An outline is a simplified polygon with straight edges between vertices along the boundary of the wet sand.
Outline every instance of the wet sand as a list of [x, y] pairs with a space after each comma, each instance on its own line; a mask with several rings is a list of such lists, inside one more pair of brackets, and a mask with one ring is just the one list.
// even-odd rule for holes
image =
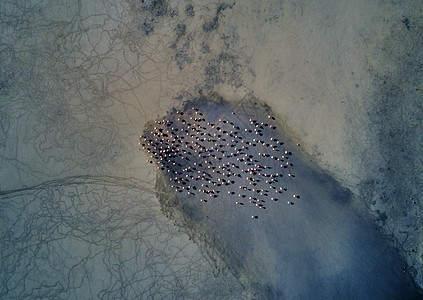
[[[281, 299], [418, 299], [417, 291], [404, 272], [406, 266], [397, 252], [384, 237], [369, 215], [357, 205], [358, 201], [337, 182], [314, 165], [309, 156], [302, 151], [295, 138], [283, 131], [283, 125], [279, 123], [275, 137], [284, 142], [284, 149], [291, 149], [292, 153], [290, 160], [293, 164], [289, 172], [296, 177], [285, 176], [276, 184], [287, 189], [277, 203], [265, 197], [266, 210], [258, 209], [253, 205], [237, 205], [239, 198], [227, 193], [238, 187], [218, 187], [221, 193], [205, 202], [201, 201], [199, 195], [176, 194], [179, 199], [176, 203], [175, 209], [181, 211], [185, 218], [185, 226], [195, 228], [203, 234], [207, 244], [216, 250], [245, 286], [258, 298]], [[236, 104], [229, 104], [221, 99], [213, 101], [201, 99], [186, 104], [186, 108], [193, 106], [198, 108], [210, 122], [216, 122], [220, 119], [227, 118], [237, 124], [243, 124], [252, 118], [259, 120], [272, 113], [268, 108], [255, 100], [246, 99]], [[264, 149], [257, 146], [249, 149], [247, 153], [259, 159], [258, 153]], [[219, 175], [215, 174], [213, 178], [218, 179]], [[232, 116], [231, 111], [237, 112]]]

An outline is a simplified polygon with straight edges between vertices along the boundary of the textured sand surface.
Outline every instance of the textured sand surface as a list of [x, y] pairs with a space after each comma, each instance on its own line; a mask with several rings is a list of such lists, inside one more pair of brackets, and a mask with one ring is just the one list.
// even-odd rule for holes
[[[256, 99], [269, 106], [279, 122], [315, 168], [342, 191], [349, 202], [332, 206], [341, 213], [332, 216], [318, 205], [319, 216], [324, 216], [328, 228], [316, 218], [304, 228], [307, 241], [291, 241], [304, 244], [318, 254], [326, 245], [309, 246], [316, 240], [315, 223], [327, 232], [339, 223], [338, 234], [344, 233], [348, 226], [340, 223], [344, 204], [361, 215], [371, 214], [373, 221], [356, 219], [353, 213], [343, 216], [358, 227], [361, 221], [376, 224], [382, 231], [377, 247], [365, 249], [376, 230], [370, 223], [369, 236], [359, 240], [354, 229], [345, 240], [327, 235], [322, 238], [339, 257], [338, 267], [334, 269], [320, 256], [322, 266], [308, 273], [302, 268], [291, 274], [304, 278], [302, 288], [308, 296], [314, 288], [306, 283], [310, 274], [321, 274], [321, 280], [328, 283], [331, 275], [339, 285], [370, 269], [380, 281], [387, 275], [384, 262], [377, 271], [380, 250], [386, 241], [398, 250], [405, 263], [402, 272], [423, 288], [422, 176], [423, 88], [422, 77], [422, 1], [290, 1], [175, 1], [167, 0], [79, 1], [5, 1], [0, 2], [0, 238], [1, 249], [0, 297], [5, 299], [62, 298], [154, 298], [172, 299], [211, 298], [249, 298], [256, 292], [265, 293], [264, 285], [280, 288], [285, 295], [301, 295], [295, 285], [281, 285], [283, 269], [262, 270], [263, 282], [251, 288], [236, 275], [257, 268], [253, 258], [245, 268], [228, 259], [216, 240], [201, 240], [201, 228], [193, 227], [182, 211], [163, 205], [163, 199], [172, 199], [170, 191], [163, 189], [156, 169], [138, 143], [147, 124], [166, 117], [175, 109], [182, 109], [187, 101], [217, 94], [233, 104], [243, 99]], [[264, 253], [268, 266], [279, 260], [280, 249], [266, 239], [271, 236], [268, 229], [266, 235], [247, 236], [244, 240]], [[241, 225], [232, 219], [212, 236], [230, 239], [223, 232]], [[353, 299], [371, 292], [367, 281], [362, 290], [346, 291]], [[370, 260], [367, 270], [364, 262], [352, 265], [350, 259], [365, 254]], [[363, 253], [345, 253], [361, 244]], [[299, 263], [311, 257], [305, 252], [298, 254]], [[324, 289], [323, 295], [338, 295], [336, 290]], [[325, 190], [329, 202], [335, 194]], [[298, 214], [312, 214], [310, 207]], [[280, 233], [272, 238], [291, 238]], [[296, 214], [288, 214], [294, 224]], [[273, 216], [274, 222], [285, 222]]]

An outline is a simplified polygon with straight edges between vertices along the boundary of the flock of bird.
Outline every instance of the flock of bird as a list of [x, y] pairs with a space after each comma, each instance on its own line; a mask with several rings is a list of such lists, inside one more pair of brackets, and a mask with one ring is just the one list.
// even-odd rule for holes
[[[245, 204], [253, 205], [259, 209], [266, 210], [266, 202], [275, 202], [284, 199], [288, 205], [294, 205], [296, 200], [301, 197], [297, 194], [289, 194], [288, 189], [283, 184], [285, 180], [292, 180], [295, 176], [292, 172], [293, 164], [291, 160], [292, 152], [284, 149], [284, 143], [274, 136], [275, 125], [273, 121], [275, 117], [268, 115], [266, 122], [249, 118], [245, 120], [234, 112], [226, 119], [222, 118], [210, 123], [198, 108], [194, 107], [185, 111], [175, 111], [164, 119], [155, 121], [140, 138], [140, 145], [150, 156], [149, 162], [157, 164], [157, 169], [161, 170], [169, 181], [169, 186], [179, 193], [195, 197], [202, 202], [215, 201], [229, 197], [234, 200], [235, 204], [241, 206]], [[258, 215], [253, 214], [250, 218], [257, 219]]]

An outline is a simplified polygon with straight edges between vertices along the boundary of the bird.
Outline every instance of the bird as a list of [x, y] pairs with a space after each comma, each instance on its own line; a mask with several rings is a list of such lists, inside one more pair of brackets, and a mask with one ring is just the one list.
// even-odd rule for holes
[[[276, 117], [268, 115], [266, 121], [259, 116], [253, 117], [246, 117], [240, 112], [233, 111], [227, 114], [223, 114], [217, 119], [210, 117], [209, 111], [203, 111], [198, 107], [194, 106], [189, 109], [171, 111], [165, 118], [156, 120], [147, 127], [139, 138], [139, 144], [149, 157], [148, 162], [157, 165], [158, 169], [169, 183], [169, 187], [179, 194], [184, 193], [185, 201], [199, 201], [205, 205], [212, 205], [218, 201], [234, 201], [239, 209], [244, 209], [252, 207], [262, 210], [267, 208], [271, 209], [276, 205], [287, 188], [282, 186], [285, 179], [284, 174], [291, 180], [296, 180], [293, 171], [294, 164], [292, 158], [294, 154], [292, 149], [287, 149], [284, 142], [280, 140], [277, 134]], [[293, 198], [300, 199], [299, 193], [291, 194]], [[239, 199], [249, 200], [245, 206]], [[250, 216], [253, 220], [258, 219], [258, 214]], [[294, 202], [287, 200], [288, 205], [293, 206]], [[263, 205], [269, 200], [268, 206]]]

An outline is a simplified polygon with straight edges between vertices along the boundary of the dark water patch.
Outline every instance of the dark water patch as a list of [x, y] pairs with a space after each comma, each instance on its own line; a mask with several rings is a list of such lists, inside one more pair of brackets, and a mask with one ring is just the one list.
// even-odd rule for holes
[[186, 25], [184, 24], [178, 24], [176, 27], [175, 31], [176, 31], [177, 38], [179, 38], [184, 35], [186, 34]]
[[204, 23], [203, 26], [203, 28], [204, 32], [209, 33], [213, 31], [218, 29], [220, 24], [219, 23], [219, 17], [222, 12], [223, 11], [228, 8], [232, 8], [234, 5], [234, 4], [220, 3], [217, 7], [216, 11], [216, 15], [209, 21]]
[[255, 291], [258, 299], [417, 299], [418, 291], [404, 272], [405, 265], [398, 253], [383, 236], [371, 218], [356, 206], [352, 195], [329, 176], [312, 164], [309, 156], [303, 152], [296, 139], [286, 131], [284, 125], [268, 106], [255, 99], [246, 98], [237, 103], [229, 103], [217, 95], [190, 100], [179, 110], [173, 110], [164, 118], [148, 124], [140, 143], [155, 162], [159, 172], [158, 196], [166, 214], [182, 226], [207, 252], [220, 257], [237, 277]]
[[212, 20], [203, 24], [203, 29], [206, 33], [210, 33], [211, 31], [216, 30], [219, 26], [218, 16], [214, 16]]
[[163, 16], [167, 14], [169, 10], [169, 6], [166, 0], [141, 0], [141, 6], [144, 11], [147, 12], [152, 16], [159, 17]]
[[174, 58], [180, 70], [181, 70], [188, 64], [192, 63], [192, 58], [185, 52], [186, 51], [181, 50], [177, 51]]
[[135, 15], [138, 24], [137, 28], [144, 36], [148, 36], [153, 33], [156, 26], [164, 17], [168, 15], [172, 17], [175, 13], [170, 7], [166, 0], [130, 0], [130, 6], [132, 11]]
[[192, 4], [187, 4], [185, 8], [185, 12], [188, 16], [193, 17], [195, 14], [195, 12]]

